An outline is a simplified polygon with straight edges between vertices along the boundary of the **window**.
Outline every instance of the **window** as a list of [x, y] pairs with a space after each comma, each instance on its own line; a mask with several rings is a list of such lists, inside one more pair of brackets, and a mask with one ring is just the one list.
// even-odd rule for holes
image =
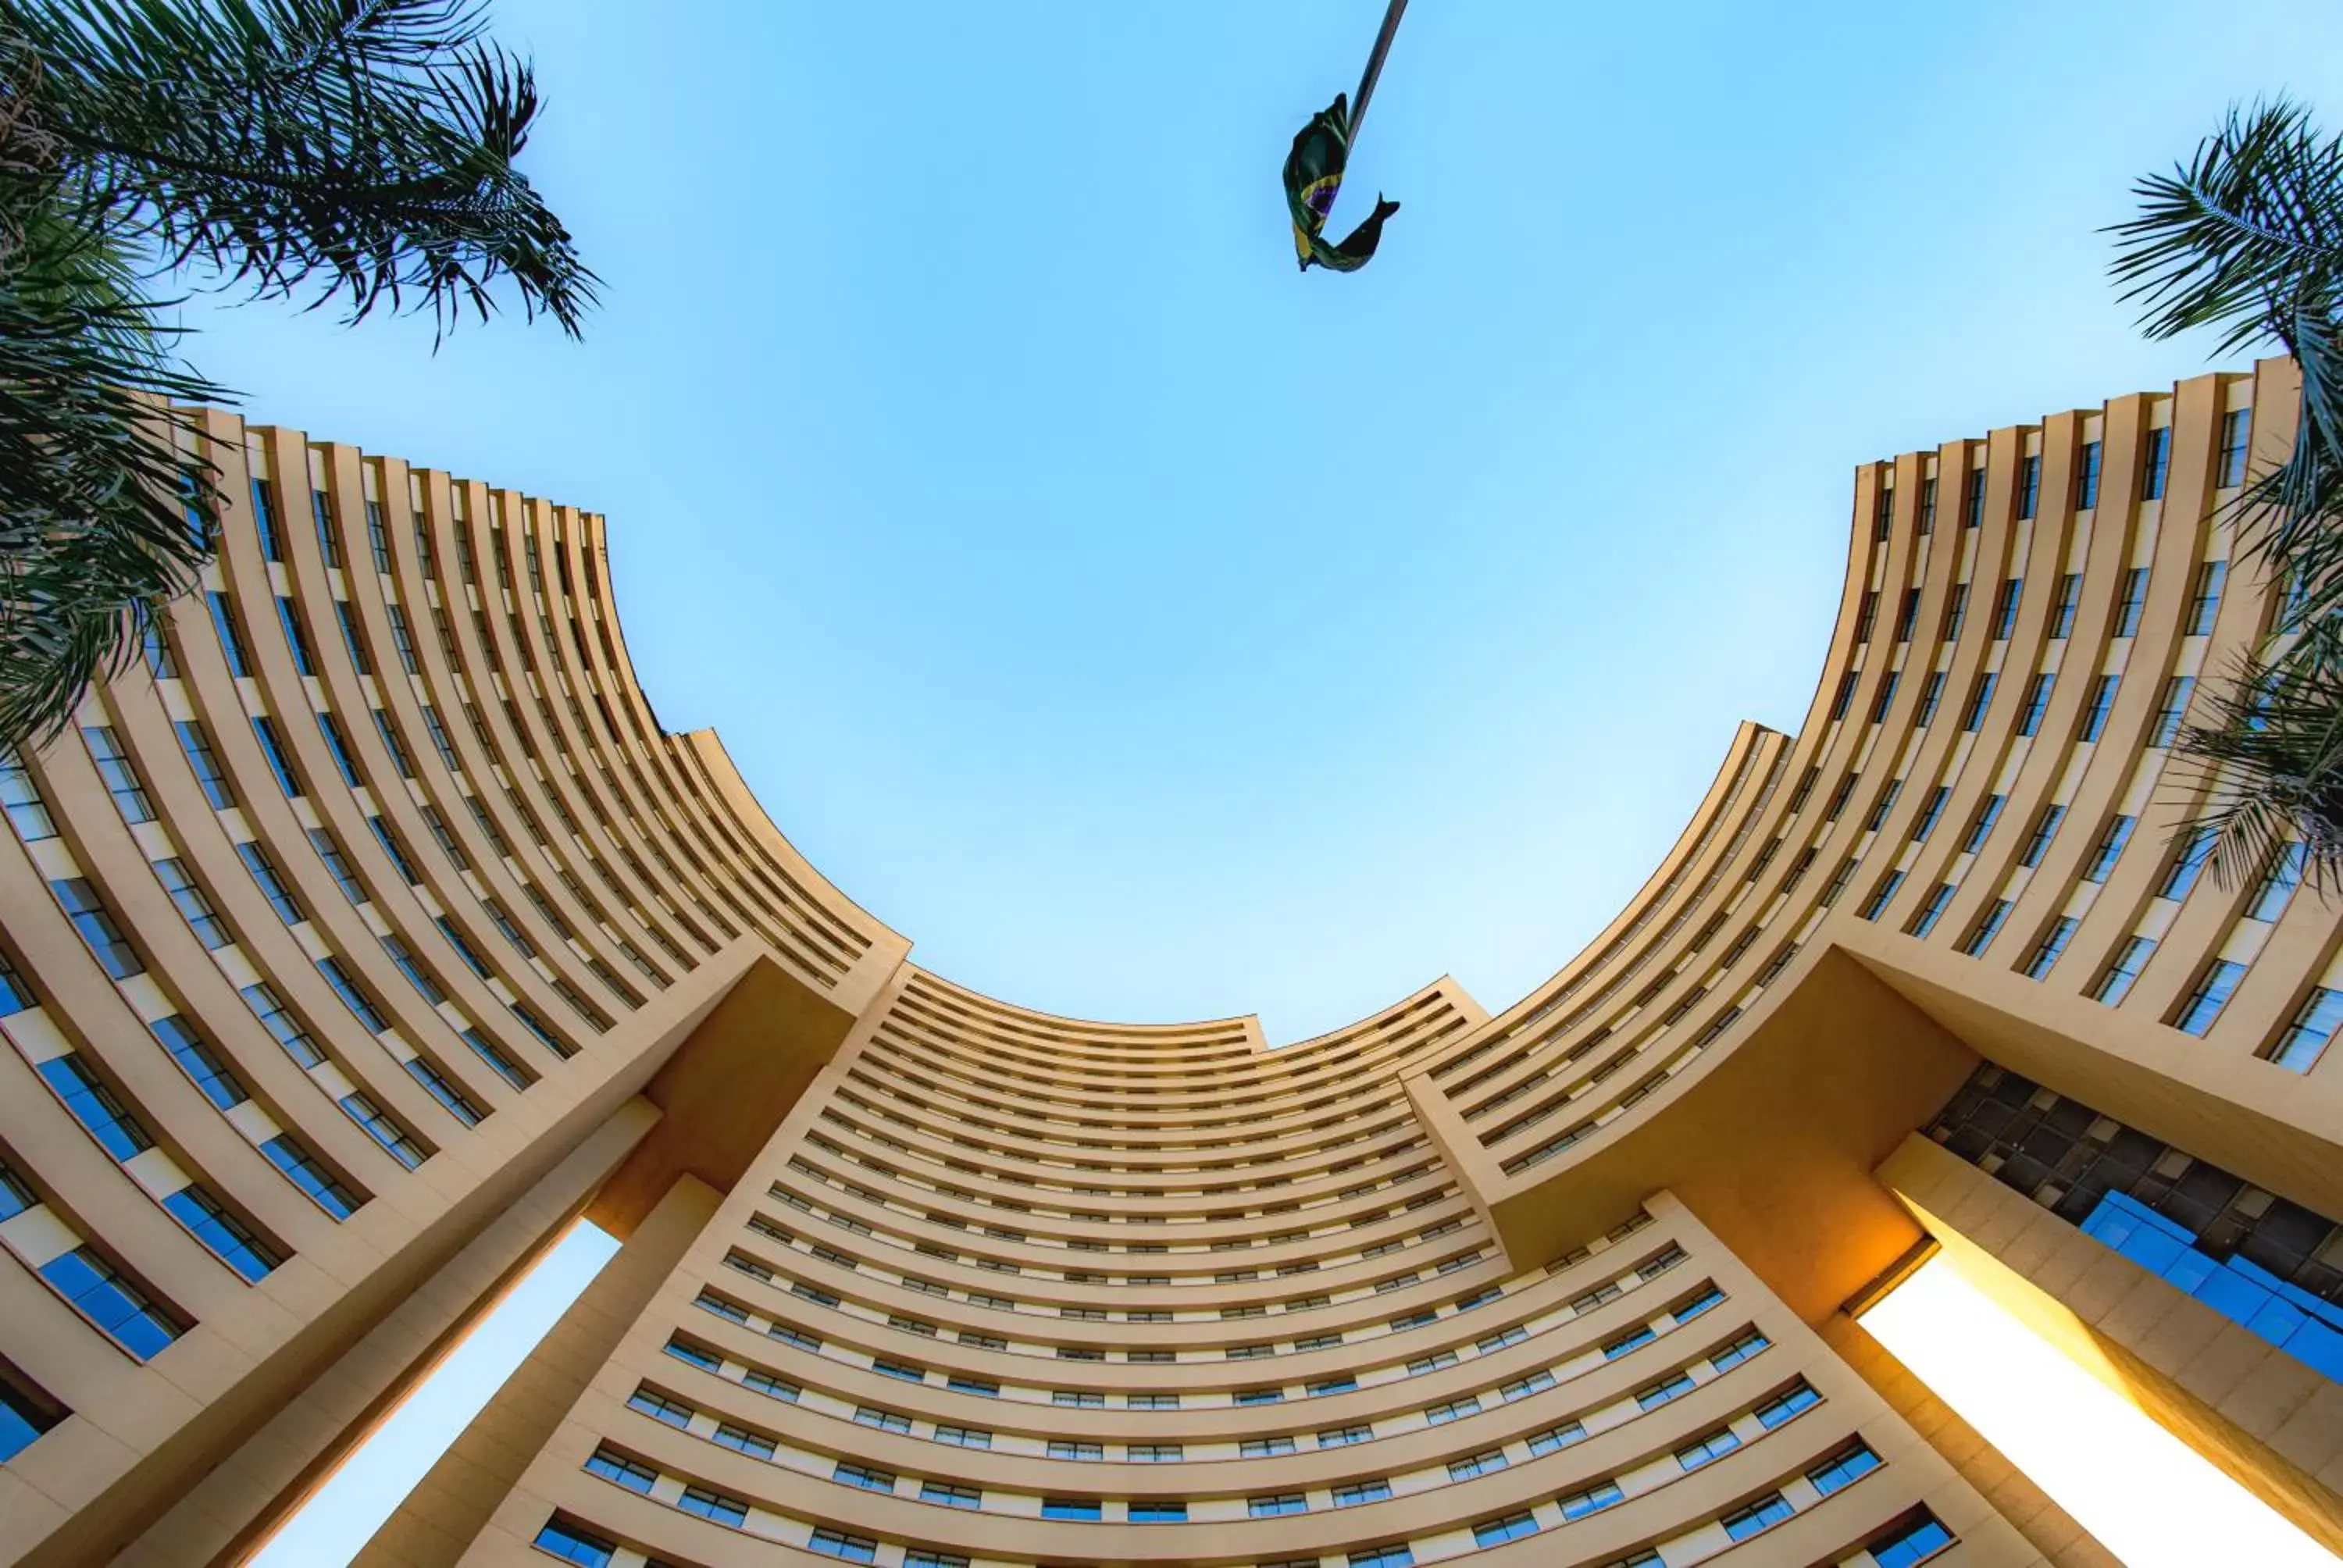
[[1853, 641], [1858, 646], [1869, 643], [1875, 624], [1878, 598], [1876, 590], [1867, 590], [1862, 598]]
[[317, 960], [317, 966], [332, 988], [370, 1033], [380, 1034], [389, 1027], [387, 1020], [370, 998], [346, 970], [337, 958], [329, 955]]
[[2038, 730], [2055, 688], [2055, 674], [2036, 673], [2031, 678], [2017, 732], [2020, 737], [2033, 737]]
[[1102, 1393], [1085, 1391], [1059, 1390], [1054, 1392], [1052, 1397], [1053, 1403], [1062, 1406], [1081, 1407], [1103, 1407], [1104, 1398]]
[[2123, 581], [2113, 636], [2117, 638], [2127, 638], [2136, 635], [2143, 611], [2149, 576], [2148, 568], [2134, 568], [2127, 570]]
[[342, 562], [337, 537], [333, 531], [331, 508], [327, 493], [323, 490], [312, 489], [313, 518], [325, 564], [329, 568], [341, 567]]
[[2036, 517], [2039, 492], [2041, 460], [2039, 455], [2022, 457], [2018, 482], [2017, 516], [2022, 519]]
[[1966, 581], [1952, 585], [1940, 624], [1940, 641], [1948, 642], [1956, 641], [1965, 624], [1969, 586]]
[[1881, 1461], [1865, 1444], [1858, 1442], [1834, 1457], [1806, 1473], [1806, 1478], [1822, 1495], [1827, 1496], [1879, 1467]]
[[1531, 1435], [1527, 1440], [1529, 1450], [1533, 1456], [1541, 1456], [1572, 1445], [1584, 1438], [1586, 1434], [1582, 1423], [1576, 1421], [1570, 1421]]
[[1388, 1500], [1393, 1493], [1387, 1479], [1375, 1478], [1339, 1485], [1332, 1490], [1332, 1497], [1335, 1507], [1345, 1507]]
[[1296, 1449], [1294, 1439], [1290, 1436], [1277, 1436], [1266, 1438], [1244, 1440], [1241, 1445], [1242, 1457], [1252, 1458], [1295, 1452]]
[[115, 980], [124, 980], [145, 972], [144, 966], [124, 932], [90, 884], [80, 877], [51, 880], [50, 887], [67, 917], [101, 965]]
[[1891, 898], [1896, 898], [1896, 890], [1903, 886], [1904, 872], [1888, 872], [1873, 890], [1869, 898], [1865, 898], [1856, 914], [1868, 921], [1876, 921], [1882, 910], [1885, 910]]
[[2064, 805], [2053, 804], [2044, 809], [2020, 855], [2018, 863], [2021, 867], [2030, 869], [2037, 866], [2061, 823], [2066, 811]]
[[2159, 499], [2164, 496], [2169, 469], [2171, 431], [2167, 426], [2150, 428], [2146, 434], [2146, 444], [2143, 485], [2143, 499]]
[[1928, 683], [1919, 689], [1919, 711], [1912, 715], [1912, 726], [1916, 729], [1928, 729], [1928, 720], [1936, 717], [1936, 706], [1945, 699], [1945, 670], [1928, 670]]
[[121, 1161], [130, 1161], [154, 1146], [156, 1141], [103, 1083], [75, 1049], [43, 1062], [37, 1070], [74, 1116], [106, 1152]]
[[588, 1568], [608, 1568], [616, 1550], [615, 1543], [557, 1517], [540, 1529], [533, 1543], [538, 1549], [558, 1558]]
[[1414, 1562], [1411, 1548], [1404, 1544], [1389, 1544], [1350, 1553], [1346, 1558], [1348, 1568], [1411, 1568]]
[[216, 950], [235, 939], [180, 859], [168, 857], [153, 862], [156, 875], [195, 934], [206, 949]]
[[1041, 1515], [1044, 1519], [1082, 1522], [1096, 1522], [1102, 1518], [1101, 1503], [1096, 1500], [1044, 1498], [1041, 1508]]
[[2095, 984], [2091, 993], [2092, 999], [2111, 1007], [2121, 1001], [2136, 981], [2157, 946], [2154, 939], [2135, 935], [2128, 938]]
[[252, 717], [252, 727], [270, 769], [287, 798], [300, 798], [304, 793], [301, 783], [286, 753], [272, 719], [265, 715]]
[[2297, 1071], [2307, 1071], [2324, 1050], [2339, 1023], [2343, 1023], [2343, 992], [2323, 987], [2314, 988], [2268, 1052], [2267, 1060]]
[[1763, 1427], [1772, 1431], [1798, 1414], [1820, 1402], [1820, 1396], [1807, 1384], [1802, 1381], [1780, 1395], [1757, 1407], [1754, 1412]]
[[1896, 627], [1896, 640], [1900, 644], [1910, 642], [1915, 626], [1922, 593], [1921, 589], [1915, 588], [1906, 590], [1901, 602]]
[[1637, 1392], [1635, 1397], [1640, 1408], [1648, 1411], [1672, 1402], [1693, 1390], [1694, 1384], [1689, 1376], [1679, 1372]]
[[405, 1059], [403, 1068], [429, 1095], [466, 1126], [473, 1126], [484, 1118], [485, 1112], [458, 1090], [432, 1062], [418, 1056]]
[[1493, 1449], [1483, 1452], [1449, 1462], [1447, 1470], [1451, 1482], [1459, 1482], [1507, 1468], [1510, 1461], [1503, 1449]]
[[156, 814], [132, 764], [111, 725], [90, 725], [82, 728], [82, 735], [94, 763], [125, 822], [136, 824], [153, 820]]
[[1932, 475], [1924, 481], [1921, 508], [1916, 530], [1918, 536], [1926, 537], [1932, 532], [1936, 509], [1937, 478]]
[[999, 1397], [1000, 1386], [996, 1381], [959, 1374], [948, 1377], [947, 1387], [953, 1392], [986, 1397]]
[[241, 993], [263, 1025], [294, 1060], [305, 1070], [320, 1064], [326, 1058], [275, 991], [264, 981], [243, 988]]
[[1308, 1505], [1305, 1493], [1289, 1493], [1248, 1498], [1248, 1515], [1255, 1518], [1276, 1517], [1307, 1512]]
[[146, 1362], [174, 1342], [185, 1329], [176, 1315], [149, 1298], [106, 1261], [85, 1245], [63, 1253], [39, 1267], [38, 1273], [78, 1312], [136, 1360]]
[[149, 1022], [149, 1030], [215, 1107], [225, 1110], [244, 1102], [249, 1097], [240, 1081], [212, 1050], [184, 1016], [174, 1015]]
[[1239, 1406], [1259, 1405], [1281, 1402], [1284, 1396], [1282, 1388], [1257, 1388], [1239, 1391], [1233, 1395], [1233, 1403]]
[[914, 1548], [907, 1551], [903, 1559], [904, 1568], [970, 1568], [970, 1559], [964, 1555]]
[[1554, 1386], [1555, 1380], [1552, 1372], [1541, 1370], [1503, 1384], [1500, 1391], [1501, 1397], [1509, 1402]]
[[2245, 963], [2217, 959], [2206, 968], [2194, 989], [2172, 1019], [2172, 1026], [2190, 1034], [2201, 1036], [2209, 1030], [2247, 971]]
[[1995, 826], [2006, 804], [2006, 795], [1993, 794], [1983, 803], [1962, 845], [1962, 853], [1972, 853], [1980, 849]]
[[2197, 575], [2187, 618], [2184, 626], [2184, 636], [2209, 635], [2217, 615], [2225, 579], [2227, 565], [2226, 561], [2208, 561], [2199, 566]]
[[1996, 642], [2007, 640], [2012, 635], [2022, 596], [2023, 578], [2011, 578], [2004, 580], [1996, 595], [1991, 638]]
[[1968, 957], [1979, 956], [1986, 950], [2007, 917], [2012, 908], [2012, 900], [2004, 898], [1996, 900], [1974, 926], [1959, 950]]
[[898, 1478], [892, 1472], [851, 1462], [841, 1461], [836, 1464], [832, 1479], [841, 1483], [861, 1489], [892, 1493]]
[[1130, 1523], [1184, 1523], [1187, 1518], [1187, 1507], [1184, 1502], [1132, 1502], [1127, 1505], [1126, 1515]]
[[1557, 1499], [1565, 1521], [1575, 1521], [1615, 1505], [1624, 1501], [1624, 1494], [1614, 1481], [1606, 1481]]
[[2217, 832], [2208, 825], [2197, 824], [2190, 827], [2181, 841], [2180, 848], [2157, 890], [2157, 897], [2175, 900], [2185, 899], [2208, 859], [2217, 839]]
[[[0, 1376], [0, 1463], [13, 1458], [62, 1420], [66, 1412], [46, 1398], [5, 1376]], [[5, 1172], [0, 1172], [0, 1187], [6, 1185]]]
[[1731, 1370], [1769, 1348], [1771, 1342], [1762, 1332], [1751, 1329], [1713, 1353], [1709, 1358], [1712, 1365], [1720, 1372]]
[[359, 1205], [359, 1201], [306, 1150], [288, 1135], [281, 1134], [260, 1145], [261, 1152], [315, 1202], [337, 1220], [347, 1219]]
[[1654, 1332], [1645, 1323], [1604, 1344], [1601, 1351], [1605, 1360], [1616, 1359], [1655, 1339]]
[[1924, 1516], [1916, 1522], [1900, 1527], [1890, 1534], [1874, 1541], [1868, 1548], [1878, 1568], [1910, 1568], [1953, 1543], [1952, 1534], [1932, 1516]]
[[872, 1370], [887, 1376], [915, 1382], [924, 1382], [926, 1374], [924, 1369], [911, 1364], [881, 1358], [873, 1358]]
[[1479, 1412], [1481, 1408], [1478, 1399], [1472, 1396], [1465, 1397], [1427, 1408], [1424, 1412], [1428, 1424], [1442, 1424]]
[[2030, 979], [2040, 980], [2048, 973], [2072, 937], [2078, 922], [2076, 917], [2063, 916], [2057, 919], [2045, 933], [2026, 960], [2022, 971]]
[[590, 1455], [584, 1467], [588, 1473], [640, 1493], [649, 1494], [659, 1478], [658, 1472], [602, 1446]]
[[2076, 510], [2087, 510], [2095, 508], [2097, 501], [2101, 469], [2101, 443], [2097, 441], [2083, 443], [2078, 457], [2076, 485]]
[[815, 1529], [809, 1539], [810, 1548], [815, 1552], [851, 1562], [867, 1563], [875, 1562], [878, 1543], [875, 1540], [826, 1527]]
[[281, 1255], [257, 1237], [201, 1186], [191, 1185], [160, 1198], [161, 1205], [207, 1249], [248, 1282], [264, 1278], [282, 1262]]
[[1682, 1470], [1688, 1472], [1699, 1469], [1741, 1446], [1740, 1439], [1728, 1428], [1721, 1428], [1675, 1451], [1675, 1457]]
[[1786, 1500], [1776, 1493], [1761, 1498], [1726, 1515], [1720, 1521], [1731, 1539], [1736, 1543], [1750, 1538], [1793, 1516], [1794, 1511]]
[[2084, 742], [2096, 742], [2101, 736], [2119, 688], [2121, 677], [2117, 674], [2103, 674], [2097, 678], [2078, 739]]
[[1990, 705], [1997, 682], [1997, 672], [1984, 672], [1976, 677], [1963, 718], [1962, 728], [1965, 732], [1976, 732], [1981, 726], [1982, 720]]
[[1127, 1445], [1126, 1457], [1133, 1462], [1178, 1462], [1184, 1459], [1184, 1449], [1182, 1444], [1175, 1442], [1136, 1442]]
[[662, 1394], [646, 1386], [639, 1386], [629, 1397], [628, 1402], [629, 1408], [679, 1429], [687, 1429], [696, 1412], [692, 1406]]
[[1354, 1424], [1349, 1426], [1321, 1431], [1316, 1435], [1317, 1445], [1322, 1449], [1345, 1446], [1370, 1441], [1375, 1436], [1372, 1425]]
[[1889, 710], [1900, 679], [1899, 672], [1891, 669], [1885, 677], [1870, 709], [1869, 721], [1874, 724], [1881, 723]]
[[365, 781], [349, 751], [347, 740], [335, 717], [329, 712], [319, 710], [315, 715], [321, 734], [345, 783], [354, 789], [363, 786]]
[[1520, 1512], [1499, 1518], [1479, 1522], [1473, 1526], [1476, 1545], [1483, 1547], [1493, 1546], [1537, 1533], [1539, 1527], [1533, 1514], [1527, 1512]]
[[979, 1450], [988, 1450], [991, 1447], [993, 1433], [987, 1430], [941, 1423], [935, 1427], [934, 1441], [949, 1445]]
[[1913, 842], [1925, 842], [1939, 819], [1949, 795], [1949, 786], [1940, 785], [1934, 787], [1913, 827], [1910, 838]]
[[2121, 814], [2111, 820], [2104, 830], [2082, 875], [2084, 880], [2095, 883], [2103, 882], [2111, 871], [2127, 843], [2136, 824], [2136, 818]]
[[1986, 471], [1981, 467], [1972, 470], [1969, 475], [1968, 492], [1964, 518], [1964, 527], [1968, 528], [1979, 527], [1983, 519], [1986, 506]]
[[1854, 689], [1861, 672], [1857, 670], [1848, 670], [1843, 674], [1828, 713], [1829, 720], [1835, 722], [1843, 719], [1846, 713]]
[[705, 1518], [720, 1524], [736, 1528], [745, 1523], [749, 1508], [745, 1502], [698, 1486], [686, 1487], [675, 1504], [680, 1511]]
[[1096, 1442], [1059, 1440], [1051, 1440], [1048, 1445], [1048, 1456], [1053, 1459], [1082, 1461], [1098, 1461], [1103, 1458], [1102, 1445]]
[[29, 774], [15, 751], [0, 753], [0, 801], [19, 837], [29, 843], [55, 836], [56, 829]]
[[1726, 1299], [1724, 1292], [1712, 1283], [1704, 1288], [1691, 1299], [1674, 1310], [1671, 1315], [1678, 1324], [1689, 1322], [1721, 1303]]
[[667, 1354], [705, 1371], [715, 1372], [721, 1371], [722, 1358], [713, 1352], [679, 1337], [671, 1336], [663, 1348]]
[[920, 1501], [944, 1506], [974, 1510], [981, 1507], [981, 1493], [978, 1489], [929, 1479], [921, 1483]]
[[2223, 416], [2219, 459], [2216, 480], [2217, 487], [2235, 487], [2245, 481], [2250, 431], [2251, 409], [2227, 411]]
[[2272, 923], [2282, 915], [2302, 879], [2307, 867], [2308, 846], [2298, 839], [2287, 844], [2259, 881], [2246, 910], [2247, 918]]

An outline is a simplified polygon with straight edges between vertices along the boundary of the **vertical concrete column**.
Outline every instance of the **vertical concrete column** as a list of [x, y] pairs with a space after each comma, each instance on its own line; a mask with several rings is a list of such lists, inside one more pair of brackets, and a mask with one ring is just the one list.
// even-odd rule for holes
[[2009, 1523], [2053, 1568], [2124, 1568], [2121, 1562], [1855, 1320], [1841, 1312], [1825, 1321], [1817, 1331], [1824, 1342]]
[[2343, 1390], [2303, 1362], [1924, 1138], [1914, 1135], [1879, 1168], [1879, 1177], [1942, 1246], [1944, 1256], [1963, 1276], [2332, 1552], [2343, 1552]]
[[356, 1568], [439, 1568], [456, 1563], [498, 1516], [501, 1533], [542, 1521], [552, 1504], [516, 1490], [526, 1468], [554, 1434], [582, 1392], [717, 1211], [723, 1194], [689, 1174], [678, 1180], [558, 1323], [356, 1558]]

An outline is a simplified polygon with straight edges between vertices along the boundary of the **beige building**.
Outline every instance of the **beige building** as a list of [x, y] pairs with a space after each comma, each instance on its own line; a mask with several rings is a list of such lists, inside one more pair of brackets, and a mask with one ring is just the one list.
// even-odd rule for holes
[[1860, 468], [1842, 610], [1811, 713], [1796, 737], [1745, 726], [1684, 834], [1610, 929], [1534, 993], [1495, 1017], [1445, 979], [1335, 1034], [1272, 1050], [1250, 1017], [1159, 1028], [1070, 1020], [976, 995], [909, 962], [909, 945], [830, 885], [763, 816], [712, 735], [664, 733], [634, 682], [611, 608], [600, 517], [216, 415], [206, 447], [234, 496], [219, 557], [134, 668], [89, 694], [73, 731], [0, 774], [11, 832], [0, 836], [0, 1563], [231, 1563], [248, 1554], [576, 1216], [620, 1236], [618, 1256], [367, 1550], [367, 1564], [1213, 1564], [1383, 1568], [1459, 1559], [1492, 1568], [1884, 1568], [2111, 1563], [2107, 1553], [1871, 1341], [1851, 1314], [1934, 1245], [2322, 1541], [2343, 1547], [2342, 1067], [2321, 1053], [2343, 1010], [2343, 920], [2290, 878], [2224, 888], [2180, 829], [2203, 788], [2168, 749], [2193, 688], [2268, 633], [2273, 598], [2223, 510], [2247, 469], [2288, 449], [2296, 383], [2278, 361]]

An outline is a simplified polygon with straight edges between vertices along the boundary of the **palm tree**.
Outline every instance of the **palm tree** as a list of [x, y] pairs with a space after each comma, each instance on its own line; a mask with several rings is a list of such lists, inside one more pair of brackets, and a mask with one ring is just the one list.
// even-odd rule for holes
[[2338, 307], [2343, 306], [2343, 138], [2322, 138], [2301, 106], [2282, 99], [2235, 111], [2187, 164], [2138, 183], [2139, 216], [2115, 227], [2122, 246], [2111, 271], [2127, 299], [2141, 303], [2143, 329], [2160, 339], [2202, 326], [2220, 329], [2218, 353], [2274, 342], [2292, 355], [2302, 375], [2298, 440], [2287, 462], [2251, 477], [2237, 501], [2240, 543], [2288, 586], [2271, 642], [2223, 680], [2208, 683], [2178, 749], [2202, 767], [2208, 809], [2194, 826], [2214, 830], [2210, 865], [2221, 881], [2265, 874], [2298, 839], [2309, 878], [2325, 886], [2343, 885], [2343, 342], [2338, 342]]
[[597, 290], [566, 229], [515, 166], [541, 106], [530, 68], [487, 41], [480, 0], [0, 0], [0, 749], [45, 738], [68, 718], [90, 678], [128, 657], [156, 605], [186, 587], [209, 550], [216, 499], [208, 466], [191, 460], [172, 401], [226, 398], [178, 358], [180, 330], [158, 319], [157, 281], [336, 307], [349, 324], [377, 312], [431, 311], [443, 334], [466, 314], [488, 317], [502, 288], [575, 337]]

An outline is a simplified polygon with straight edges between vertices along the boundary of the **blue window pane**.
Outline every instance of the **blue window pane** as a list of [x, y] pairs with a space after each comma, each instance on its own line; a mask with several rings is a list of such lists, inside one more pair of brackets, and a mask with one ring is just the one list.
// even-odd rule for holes
[[163, 1197], [161, 1204], [210, 1251], [249, 1282], [264, 1278], [282, 1261], [277, 1253], [256, 1237], [200, 1186], [191, 1186]]
[[153, 1145], [151, 1137], [90, 1070], [78, 1054], [70, 1052], [41, 1063], [39, 1072], [68, 1110], [116, 1160], [128, 1160]]
[[55, 1258], [38, 1271], [71, 1305], [136, 1359], [146, 1361], [174, 1342], [180, 1332], [179, 1326], [103, 1260], [85, 1247]]

